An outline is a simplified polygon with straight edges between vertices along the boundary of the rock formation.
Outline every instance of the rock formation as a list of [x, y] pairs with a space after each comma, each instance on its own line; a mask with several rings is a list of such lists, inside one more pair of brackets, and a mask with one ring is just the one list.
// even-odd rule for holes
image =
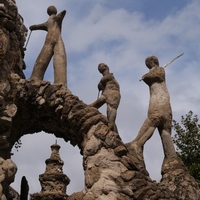
[[182, 162], [176, 157], [164, 161], [162, 168], [162, 178], [159, 183], [152, 181], [147, 172], [144, 163], [138, 156], [134, 149], [124, 144], [118, 133], [110, 129], [108, 125], [108, 119], [95, 108], [87, 105], [71, 92], [65, 85], [61, 84], [51, 85], [49, 82], [41, 80], [36, 82], [30, 79], [26, 79], [22, 70], [25, 66], [23, 59], [24, 54], [23, 47], [27, 30], [23, 24], [23, 20], [17, 12], [17, 8], [14, 0], [4, 0], [0, 7], [0, 41], [1, 45], [0, 54], [1, 67], [0, 80], [0, 155], [2, 161], [0, 165], [0, 199], [9, 199], [9, 185], [13, 180], [13, 173], [8, 176], [7, 172], [9, 169], [3, 163], [10, 159], [10, 151], [15, 143], [25, 134], [33, 134], [37, 132], [43, 131], [54, 134], [56, 137], [60, 137], [74, 145], [78, 145], [81, 151], [83, 158], [83, 168], [85, 172], [85, 186], [83, 190], [69, 196], [67, 200], [89, 200], [93, 199], [98, 200], [163, 200], [167, 199], [174, 200], [196, 200], [200, 199], [200, 193], [197, 182], [190, 176]]

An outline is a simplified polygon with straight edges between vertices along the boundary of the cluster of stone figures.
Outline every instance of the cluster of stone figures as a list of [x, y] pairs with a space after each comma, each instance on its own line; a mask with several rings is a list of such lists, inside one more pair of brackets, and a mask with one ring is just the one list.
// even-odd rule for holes
[[[174, 147], [171, 136], [172, 112], [170, 103], [170, 99], [165, 80], [165, 73], [164, 68], [159, 66], [158, 58], [154, 56], [148, 56], [145, 61], [146, 66], [149, 68], [149, 72], [143, 76], [141, 80], [145, 82], [149, 86], [150, 92], [150, 100], [149, 104], [148, 115], [141, 128], [136, 138], [131, 142], [126, 145], [135, 150], [140, 158], [143, 159], [143, 147], [146, 142], [153, 134], [156, 128], [158, 129], [162, 142], [165, 156], [166, 159], [176, 157], [176, 153]], [[67, 79], [66, 75], [67, 65], [67, 58], [64, 44], [61, 35], [62, 22], [66, 12], [65, 10], [57, 14], [57, 9], [53, 6], [49, 6], [47, 10], [49, 17], [47, 21], [41, 24], [29, 26], [31, 31], [38, 30], [43, 30], [47, 31], [47, 35], [41, 51], [35, 63], [30, 80], [34, 83], [40, 82], [43, 80], [45, 72], [52, 58], [53, 58], [54, 76], [54, 84], [60, 84], [67, 85]], [[98, 70], [103, 76], [98, 84], [98, 89], [101, 94], [96, 101], [88, 105], [99, 109], [103, 104], [107, 104], [107, 117], [110, 130], [118, 132], [115, 122], [117, 114], [117, 110], [119, 105], [121, 96], [120, 93], [120, 87], [114, 76], [110, 71], [108, 65], [101, 63], [98, 66]], [[5, 161], [0, 159], [0, 183], [6, 178], [4, 174], [7, 174], [9, 181], [7, 182], [12, 182], [16, 171], [16, 165], [10, 160]], [[1, 197], [2, 188], [0, 188], [0, 195]]]
[[[141, 128], [136, 138], [130, 143], [128, 145], [136, 150], [140, 156], [142, 153], [143, 147], [146, 142], [153, 134], [157, 127], [161, 138], [165, 155], [165, 158], [171, 158], [177, 155], [176, 154], [171, 136], [172, 112], [170, 103], [170, 99], [165, 80], [165, 73], [164, 68], [159, 66], [159, 62], [157, 56], [148, 56], [145, 61], [146, 66], [149, 68], [149, 72], [143, 76], [141, 80], [145, 82], [149, 86], [150, 92], [150, 100], [149, 104], [148, 115]], [[62, 21], [66, 13], [65, 10], [57, 14], [57, 9], [53, 6], [48, 6], [47, 12], [50, 17], [45, 23], [30, 26], [30, 30], [46, 30], [47, 34], [45, 42], [41, 51], [35, 63], [32, 74], [30, 78], [34, 81], [39, 81], [43, 80], [45, 72], [52, 57], [53, 57], [54, 75], [54, 84], [67, 84], [66, 72], [67, 64], [67, 58], [64, 44], [61, 35], [61, 31]], [[109, 128], [114, 131], [118, 132], [115, 122], [117, 113], [117, 109], [119, 105], [121, 96], [120, 95], [120, 87], [113, 74], [109, 72], [109, 67], [103, 63], [98, 64], [98, 70], [103, 76], [98, 85], [98, 90], [101, 91], [101, 96], [89, 106], [100, 108], [103, 104], [107, 104], [107, 115]]]

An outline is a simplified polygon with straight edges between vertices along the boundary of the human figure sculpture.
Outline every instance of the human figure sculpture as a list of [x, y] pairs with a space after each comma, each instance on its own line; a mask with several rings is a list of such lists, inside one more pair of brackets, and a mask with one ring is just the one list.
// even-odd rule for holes
[[98, 89], [100, 93], [101, 90], [102, 92], [101, 96], [93, 103], [89, 105], [98, 108], [100, 108], [102, 105], [106, 103], [107, 105], [107, 115], [109, 128], [114, 131], [118, 132], [117, 129], [115, 122], [117, 114], [117, 109], [119, 105], [121, 97], [120, 92], [120, 87], [118, 83], [113, 75], [113, 73], [110, 73], [109, 68], [106, 64], [102, 63], [101, 63], [98, 65], [98, 69], [99, 71], [103, 76], [100, 81], [98, 85]]
[[57, 13], [57, 9], [53, 6], [49, 6], [47, 10], [48, 15], [50, 16], [48, 20], [45, 22], [41, 24], [29, 26], [31, 31], [36, 30], [44, 30], [48, 32], [46, 38], [45, 42], [41, 51], [35, 63], [33, 71], [31, 77], [32, 80], [43, 80], [45, 72], [47, 68], [52, 57], [53, 57], [54, 75], [54, 83], [63, 84], [65, 85], [67, 81], [66, 75], [67, 59], [65, 48], [61, 35], [61, 28], [63, 19], [66, 13], [66, 10], [64, 10], [58, 14]]
[[147, 140], [149, 140], [157, 127], [161, 138], [165, 156], [165, 158], [173, 158], [176, 154], [172, 140], [171, 136], [172, 118], [172, 112], [170, 102], [170, 98], [166, 84], [165, 79], [165, 72], [163, 67], [159, 67], [159, 62], [157, 57], [153, 56], [148, 56], [145, 61], [146, 66], [149, 68], [149, 72], [143, 76], [141, 80], [142, 80], [149, 86], [150, 92], [150, 98], [148, 111], [148, 115], [142, 126], [139, 131], [138, 135], [132, 143], [137, 145], [140, 150], [138, 152], [143, 152], [143, 147]]

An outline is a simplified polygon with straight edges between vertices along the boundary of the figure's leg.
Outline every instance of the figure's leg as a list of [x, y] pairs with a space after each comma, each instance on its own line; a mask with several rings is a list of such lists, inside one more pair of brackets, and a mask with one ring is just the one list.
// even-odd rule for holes
[[173, 141], [171, 137], [171, 130], [169, 130], [162, 128], [158, 128], [160, 135], [163, 147], [165, 158], [173, 158], [177, 156], [176, 153], [174, 146]]
[[155, 125], [154, 127], [152, 122], [148, 117], [144, 122], [141, 128], [140, 129], [138, 134], [136, 138], [131, 142], [126, 144], [126, 145], [128, 149], [131, 153], [132, 155], [137, 157], [141, 162], [142, 160], [143, 166], [146, 172], [146, 170], [143, 155], [143, 149], [144, 145], [148, 139], [152, 136], [154, 131], [156, 127]]
[[134, 140], [136, 142], [137, 142], [138, 145], [142, 147], [146, 142], [146, 141], [150, 139], [154, 132], [156, 128], [156, 126], [154, 126], [152, 122], [148, 117], [144, 122], [141, 128], [140, 129], [138, 134]]
[[45, 44], [42, 49], [35, 63], [31, 77], [31, 79], [36, 80], [43, 80], [45, 72], [53, 55], [52, 47], [51, 45], [47, 45]]
[[117, 109], [116, 109], [108, 104], [107, 105], [107, 111], [108, 125], [110, 129], [110, 130], [114, 131], [118, 133], [117, 127], [115, 123], [117, 113]]
[[54, 48], [54, 57], [53, 61], [54, 69], [54, 83], [59, 83], [66, 85], [67, 83], [67, 73], [66, 75], [67, 67], [67, 57], [65, 49], [64, 44], [61, 38], [57, 41], [57, 42]]

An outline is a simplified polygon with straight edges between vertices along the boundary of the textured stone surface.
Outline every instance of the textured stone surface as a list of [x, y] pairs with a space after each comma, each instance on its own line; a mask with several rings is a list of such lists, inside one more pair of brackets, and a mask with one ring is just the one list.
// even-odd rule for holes
[[15, 114], [17, 110], [17, 108], [13, 102], [8, 96], [11, 89], [12, 89], [10, 85], [9, 80], [11, 73], [16, 73], [20, 77], [24, 78], [24, 74], [23, 74], [22, 70], [25, 66], [23, 59], [24, 53], [23, 48], [23, 44], [25, 40], [26, 33], [26, 29], [23, 24], [23, 20], [21, 16], [17, 12], [17, 8], [14, 1], [4, 1], [4, 3], [1, 3], [0, 12], [0, 17], [1, 15], [0, 22], [1, 27], [0, 30], [0, 71], [1, 69], [0, 78], [0, 132], [1, 130], [0, 140], [6, 144], [6, 138], [10, 133], [9, 129], [12, 118]]
[[[22, 136], [26, 134], [33, 134], [37, 132], [43, 131], [54, 134], [56, 137], [60, 137], [74, 145], [78, 145], [81, 151], [83, 158], [83, 168], [85, 172], [85, 186], [83, 190], [69, 196], [68, 200], [127, 200], [164, 200], [168, 199], [173, 200], [196, 200], [200, 199], [200, 194], [198, 186], [193, 177], [191, 177], [182, 163], [178, 158], [170, 159], [165, 159], [162, 168], [162, 180], [158, 183], [151, 180], [145, 168], [144, 162], [135, 150], [123, 142], [117, 133], [109, 129], [107, 117], [103, 115], [95, 108], [87, 105], [76, 96], [75, 97], [66, 86], [60, 84], [52, 85], [46, 81], [33, 82], [25, 78], [22, 71], [25, 65], [23, 63], [23, 43], [26, 30], [19, 15], [17, 15], [17, 10], [14, 1], [5, 1], [5, 8], [0, 8], [2, 31], [0, 35], [3, 48], [0, 53], [1, 68], [0, 79], [0, 155], [2, 161], [0, 165], [0, 199], [8, 199], [9, 185], [13, 178], [12, 175], [6, 182], [6, 168], [3, 163], [10, 158], [10, 151], [15, 142]], [[57, 194], [51, 195], [47, 194], [43, 199], [59, 199]], [[7, 9], [7, 12], [3, 11]]]
[[0, 158], [0, 197], [2, 200], [6, 198], [4, 197], [10, 197], [11, 195], [13, 196], [17, 196], [15, 192], [12, 188], [9, 188], [9, 186], [14, 180], [15, 175], [17, 171], [17, 167], [14, 162], [10, 159], [6, 159]]

